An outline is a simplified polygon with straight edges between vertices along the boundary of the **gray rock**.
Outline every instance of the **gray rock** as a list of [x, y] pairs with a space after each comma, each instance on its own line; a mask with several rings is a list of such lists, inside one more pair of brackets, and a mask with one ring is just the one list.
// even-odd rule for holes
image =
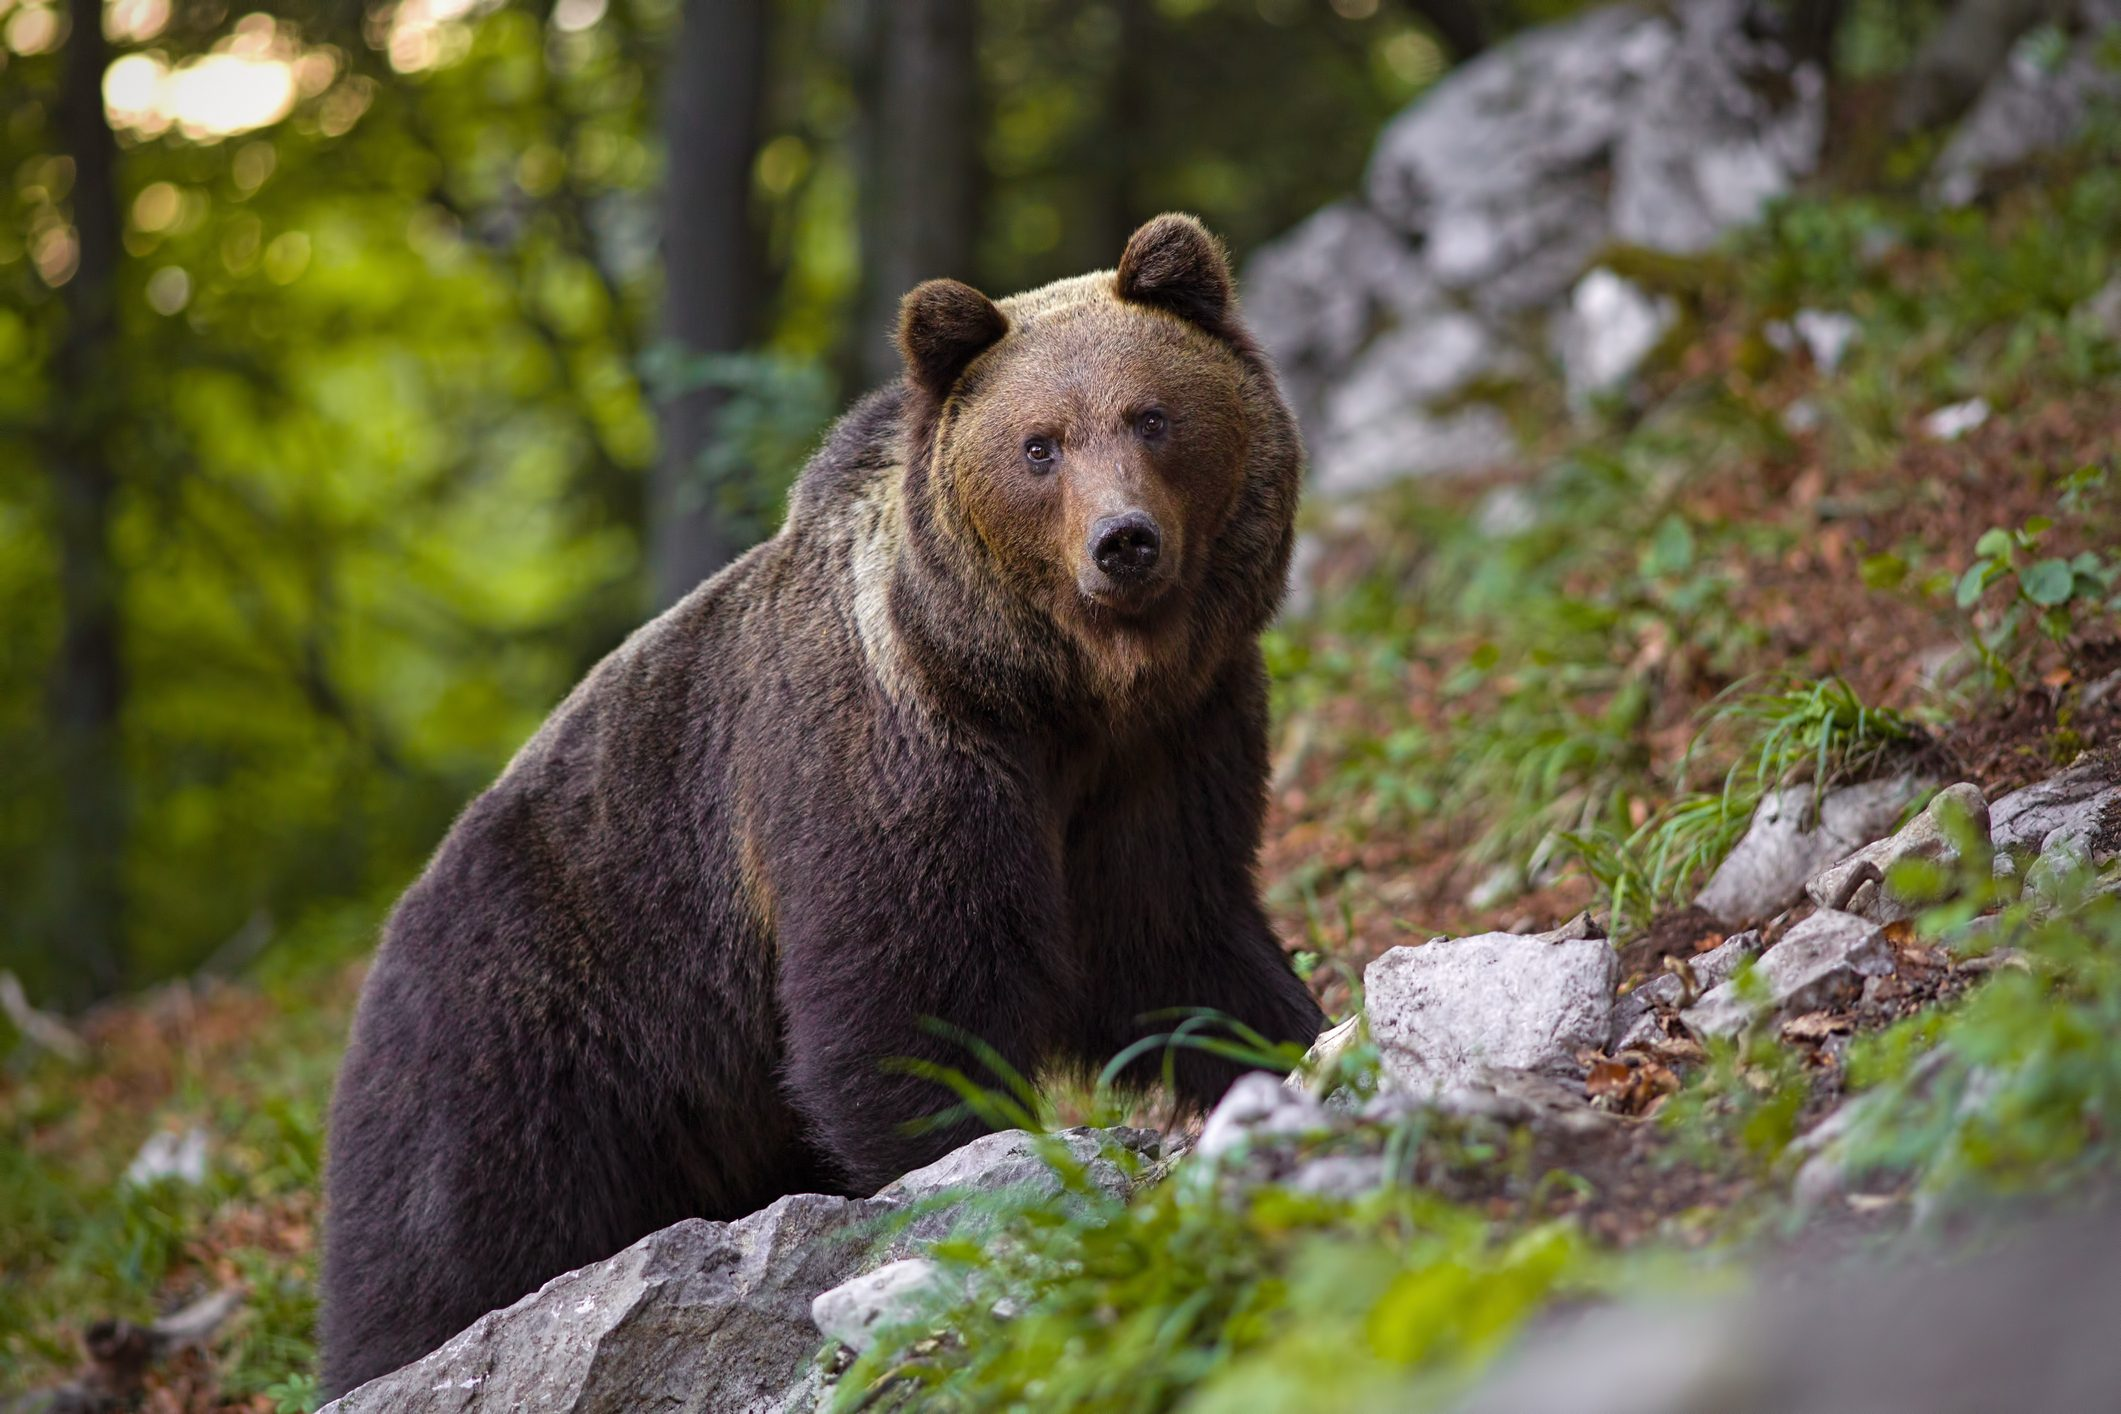
[[1254, 1141], [1265, 1138], [1292, 1137], [1330, 1129], [1333, 1125], [1320, 1103], [1304, 1090], [1289, 1088], [1267, 1072], [1255, 1072], [1240, 1077], [1225, 1094], [1205, 1122], [1193, 1153], [1207, 1160], [1248, 1147]]
[[204, 1184], [209, 1170], [209, 1136], [204, 1128], [194, 1125], [181, 1132], [158, 1130], [145, 1140], [122, 1175], [122, 1184], [135, 1187], [147, 1186], [166, 1179], [190, 1186]]
[[1109, 1196], [1122, 1199], [1131, 1193], [1135, 1179], [1114, 1155], [1125, 1152], [1146, 1161], [1156, 1158], [1160, 1139], [1156, 1132], [1122, 1127], [1108, 1128], [1079, 1127], [1044, 1136], [1021, 1130], [1000, 1131], [979, 1137], [926, 1167], [908, 1173], [877, 1192], [878, 1199], [908, 1202], [961, 1193], [989, 1192], [1026, 1186], [1054, 1194], [1062, 1188], [1047, 1157], [1056, 1151], [1084, 1166], [1093, 1184]]
[[342, 1414], [424, 1411], [561, 1411], [596, 1414], [649, 1408], [705, 1414], [762, 1414], [783, 1409], [799, 1390], [820, 1337], [810, 1315], [813, 1297], [849, 1277], [867, 1251], [860, 1230], [890, 1207], [873, 1201], [796, 1194], [735, 1223], [688, 1220], [651, 1235], [606, 1261], [557, 1277], [510, 1307], [483, 1317], [433, 1353], [326, 1406]]
[[[1513, 460], [1520, 450], [1502, 413], [1467, 391], [1540, 373], [1528, 340], [1542, 311], [1551, 316], [1601, 249], [1619, 237], [1670, 250], [1695, 250], [1781, 193], [1816, 157], [1820, 107], [1817, 76], [1795, 69], [1772, 42], [1746, 37], [1769, 0], [1683, 0], [1677, 5], [1614, 5], [1521, 34], [1452, 71], [1387, 126], [1372, 152], [1363, 199], [1329, 205], [1256, 254], [1245, 271], [1247, 316], [1278, 368], [1307, 435], [1317, 487], [1331, 494], [1357, 494], [1403, 477], [1477, 470]], [[1564, 342], [1574, 395], [1612, 385], [1639, 361], [1671, 317], [1660, 301], [1611, 301], [1608, 283], [1587, 287]]]
[[2072, 1411], [2110, 1408], [2121, 1379], [2121, 1344], [2110, 1338], [2114, 1311], [2121, 1308], [2121, 1265], [2111, 1260], [2121, 1229], [2113, 1213], [2070, 1211], [2000, 1241], [1994, 1233], [1968, 1259], [1947, 1263], [1935, 1252], [1902, 1250], [1893, 1261], [1823, 1262], [1805, 1248], [1762, 1281], [1734, 1294], [1669, 1296], [1583, 1310], [1530, 1324], [1523, 1338], [1454, 1406], [1455, 1414], [1702, 1414], [1707, 1411], [1788, 1414], [1941, 1414], [1945, 1411]]
[[[1493, 488], [1483, 496], [1474, 513], [1474, 525], [1480, 534], [1489, 538], [1506, 539], [1529, 532], [1540, 524], [1545, 512], [1540, 500], [1533, 490], [1521, 484], [1507, 483]], [[1516, 864], [1497, 865], [1467, 896], [1467, 907], [1485, 909], [1522, 890], [1525, 884], [1524, 870]]]
[[1386, 1179], [1385, 1159], [1377, 1155], [1326, 1155], [1302, 1161], [1281, 1186], [1294, 1191], [1325, 1197], [1352, 1199], [1382, 1187]]
[[1325, 391], [1311, 429], [1314, 479], [1320, 491], [1330, 495], [1356, 494], [1404, 478], [1477, 470], [1512, 460], [1519, 447], [1506, 421], [1494, 407], [1477, 403], [1440, 412], [1435, 406], [1476, 380], [1520, 370], [1524, 361], [1475, 317], [1440, 306], [1430, 317], [1381, 336]]
[[2066, 828], [2050, 833], [2039, 856], [2025, 869], [2022, 895], [2049, 908], [2070, 907], [2087, 885], [2095, 892], [2111, 892], [2121, 885], [2121, 878], [2097, 878], [2100, 861], [2113, 858], [2113, 849], [2099, 847], [2099, 836], [2090, 831]]
[[899, 1260], [853, 1278], [818, 1295], [811, 1304], [812, 1320], [823, 1335], [854, 1351], [865, 1350], [876, 1331], [913, 1322], [947, 1298], [948, 1290], [942, 1270], [931, 1258], [916, 1257]]
[[1539, 1072], [1483, 1066], [1468, 1078], [1438, 1093], [1433, 1106], [1443, 1113], [1532, 1129], [1539, 1133], [1578, 1136], [1602, 1132], [1617, 1123], [1614, 1117], [1591, 1107], [1580, 1084]]
[[1801, 436], [1816, 430], [1824, 421], [1824, 412], [1816, 400], [1809, 397], [1797, 397], [1783, 408], [1780, 417], [1783, 427], [1793, 436]]
[[1626, 382], [1669, 330], [1677, 316], [1672, 300], [1651, 295], [1612, 271], [1601, 268], [1587, 273], [1573, 288], [1565, 311], [1557, 322], [1556, 343], [1571, 403], [1580, 406], [1596, 395], [1612, 391]]
[[1567, 1074], [1578, 1071], [1576, 1052], [1603, 1048], [1610, 1038], [1613, 992], [1618, 980], [1618, 960], [1608, 941], [1563, 935], [1581, 930], [1567, 929], [1544, 935], [1487, 934], [1392, 949], [1370, 964], [1364, 976], [1370, 1032], [1382, 1053], [1384, 1071], [1391, 1082], [1421, 1097], [1478, 1079], [1486, 1066]]
[[1964, 205], [1981, 195], [1991, 175], [2073, 141], [2085, 128], [2088, 118], [2100, 105], [2121, 96], [2121, 74], [2114, 71], [2102, 52], [2116, 21], [2113, 5], [2097, 0], [2078, 6], [2086, 32], [2056, 56], [2046, 33], [2036, 30], [2016, 47], [2007, 65], [1985, 89], [1936, 160], [1930, 179], [1934, 197], [1949, 205]]
[[1824, 129], [1824, 77], [1814, 65], [1797, 65], [1764, 24], [1762, 7], [1750, 0], [1695, 0], [1675, 8], [1679, 33], [1668, 58], [1652, 71], [1615, 144], [1610, 217], [1615, 237], [1629, 243], [1672, 252], [1703, 251], [1727, 230], [1755, 219], [1768, 201], [1785, 194], [1817, 165]]
[[1837, 371], [1860, 327], [1855, 317], [1841, 312], [1801, 308], [1792, 318], [1791, 325], [1795, 336], [1806, 350], [1816, 368], [1824, 374]]
[[2109, 341], [2121, 343], [2121, 275], [2115, 275], [2072, 313]]
[[2044, 851], [2050, 838], [2058, 836], [2088, 842], [2105, 841], [2102, 857], [2110, 857], [2121, 838], [2121, 753], [2107, 752], [2090, 754], [2054, 777], [2003, 796], [1990, 807], [1991, 838], [1997, 851], [2025, 862]]
[[581, 1414], [649, 1408], [714, 1413], [809, 1408], [817, 1388], [811, 1359], [820, 1342], [811, 1307], [817, 1296], [846, 1282], [876, 1255], [903, 1257], [949, 1232], [964, 1218], [964, 1206], [948, 1200], [1015, 1188], [1059, 1198], [1064, 1187], [1046, 1157], [1049, 1143], [1083, 1166], [1090, 1181], [1113, 1198], [1129, 1193], [1135, 1174], [1111, 1155], [1115, 1147], [1151, 1160], [1160, 1137], [1132, 1129], [1076, 1129], [1045, 1138], [1014, 1130], [985, 1136], [890, 1184], [871, 1200], [795, 1194], [734, 1223], [688, 1220], [649, 1236], [611, 1258], [556, 1278], [510, 1307], [487, 1315], [427, 1357], [364, 1386], [327, 1407], [348, 1414], [364, 1411], [471, 1414], [550, 1410]]
[[1978, 397], [1937, 408], [1922, 419], [1920, 426], [1925, 435], [1940, 441], [1955, 441], [1983, 425], [1991, 415], [1991, 408], [1985, 399]]
[[1777, 1014], [1808, 1012], [1851, 1001], [1859, 995], [1867, 978], [1888, 975], [1895, 969], [1892, 950], [1879, 927], [1855, 915], [1823, 909], [1803, 920], [1761, 955], [1753, 971], [1753, 981], [1762, 994], [1759, 1002], [1742, 996], [1738, 980], [1721, 984], [1680, 1015], [1689, 1027], [1703, 1036], [1731, 1036], [1743, 1030], [1764, 1011]]
[[1984, 842], [1990, 830], [1990, 811], [1978, 786], [1963, 782], [1942, 789], [1922, 811], [1891, 837], [1873, 842], [1811, 879], [1805, 892], [1821, 907], [1843, 909], [1880, 925], [1908, 918], [1931, 900], [1906, 898], [1892, 887], [1890, 876], [1895, 867], [1908, 860], [1926, 861], [1955, 876], [1963, 861], [1954, 822], [1968, 822]]
[[1285, 1087], [1303, 1091], [1322, 1100], [1336, 1076], [1341, 1059], [1363, 1043], [1366, 1035], [1361, 1012], [1323, 1031], [1308, 1049], [1300, 1067], [1285, 1077], [1282, 1083]]
[[1540, 1134], [1570, 1136], [1601, 1132], [1617, 1122], [1614, 1116], [1592, 1107], [1581, 1083], [1536, 1072], [1496, 1067], [1476, 1067], [1467, 1078], [1422, 1097], [1387, 1087], [1361, 1104], [1357, 1114], [1364, 1124], [1391, 1126], [1422, 1116], [1443, 1116], [1529, 1129]]
[[[1648, 980], [1616, 1001], [1614, 1012], [1614, 1041], [1610, 1049], [1615, 1052], [1659, 1037], [1653, 1012], [1658, 1008], [1677, 1008], [1685, 999], [1685, 987], [1678, 974], [1668, 973]], [[1716, 948], [1687, 960], [1702, 994], [1730, 980], [1745, 962], [1760, 955], [1761, 935], [1756, 929], [1732, 935]]]
[[1913, 778], [1903, 775], [1829, 791], [1819, 803], [1817, 819], [1813, 819], [1814, 792], [1810, 786], [1789, 787], [1768, 794], [1757, 809], [1750, 827], [1695, 900], [1697, 905], [1716, 917], [1736, 924], [1767, 919], [1801, 899], [1806, 882], [1818, 871], [1889, 832], [1922, 787]]
[[1635, 6], [1603, 7], [1579, 18], [1527, 32], [1461, 66], [1386, 127], [1373, 152], [1365, 188], [1370, 204], [1388, 223], [1411, 235], [1424, 235], [1431, 271], [1447, 285], [1474, 292], [1485, 309], [1523, 310], [1549, 303], [1564, 293], [1608, 235], [1604, 167], [1642, 89], [1675, 48], [1679, 36], [1670, 21]]
[[1521, 374], [1527, 361], [1481, 320], [1457, 306], [1429, 272], [1420, 254], [1375, 214], [1354, 202], [1327, 207], [1253, 257], [1246, 271], [1246, 316], [1276, 365], [1307, 435], [1316, 485], [1329, 494], [1355, 494], [1398, 478], [1483, 468], [1513, 456], [1517, 443], [1493, 407], [1433, 408], [1478, 379]]
[[1275, 363], [1284, 390], [1305, 426], [1315, 427], [1326, 389], [1338, 379], [1379, 332], [1422, 321], [1437, 310], [1441, 297], [1436, 283], [1407, 239], [1359, 201], [1343, 201], [1325, 207], [1258, 252], [1247, 263], [1242, 284], [1247, 322]]
[[1788, 1146], [1783, 1159], [1800, 1163], [1793, 1185], [1793, 1197], [1801, 1209], [1810, 1209], [1847, 1192], [1854, 1175], [1847, 1148], [1849, 1139], [1908, 1097], [1927, 1095], [1951, 1058], [1947, 1047], [1935, 1047], [1916, 1061], [1905, 1080], [1905, 1087], [1867, 1091], [1847, 1099]]

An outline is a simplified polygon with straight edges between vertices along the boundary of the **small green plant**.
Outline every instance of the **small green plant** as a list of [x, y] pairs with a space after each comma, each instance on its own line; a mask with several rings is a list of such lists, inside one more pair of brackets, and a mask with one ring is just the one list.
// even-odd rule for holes
[[[2078, 630], [2081, 613], [2107, 613], [2121, 608], [2121, 595], [2114, 594], [2121, 577], [2121, 562], [2090, 549], [2069, 558], [2039, 555], [2040, 544], [2055, 523], [2048, 517], [2035, 517], [2016, 530], [1991, 528], [1976, 543], [1976, 558], [1957, 582], [1954, 598], [1959, 609], [1972, 615], [1998, 584], [2006, 588], [2006, 598], [1988, 626], [1975, 622], [1969, 641], [1997, 691], [2016, 690], [2024, 676], [2034, 631], [2056, 645], [2065, 645]], [[2066, 495], [2074, 499], [2104, 482], [2104, 471], [2089, 468], [2073, 477]]]

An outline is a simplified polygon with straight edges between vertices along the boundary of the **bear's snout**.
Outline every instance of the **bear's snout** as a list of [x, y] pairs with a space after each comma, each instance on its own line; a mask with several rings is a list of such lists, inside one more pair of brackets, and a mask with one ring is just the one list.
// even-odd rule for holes
[[1121, 514], [1100, 518], [1091, 528], [1088, 547], [1091, 559], [1103, 573], [1117, 584], [1131, 586], [1150, 576], [1161, 558], [1162, 536], [1157, 522], [1146, 511], [1130, 510]]

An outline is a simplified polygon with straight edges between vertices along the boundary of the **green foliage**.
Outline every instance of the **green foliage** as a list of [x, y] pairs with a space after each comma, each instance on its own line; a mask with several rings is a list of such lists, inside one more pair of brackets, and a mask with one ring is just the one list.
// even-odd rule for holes
[[823, 365], [814, 360], [771, 353], [689, 354], [674, 344], [660, 343], [647, 351], [642, 367], [658, 402], [709, 389], [721, 395], [713, 438], [701, 451], [688, 498], [693, 504], [713, 504], [719, 519], [742, 542], [761, 540], [777, 529], [789, 488], [837, 409], [835, 385]]
[[1860, 1092], [1836, 1155], [1858, 1176], [1907, 1184], [1932, 1203], [1956, 1203], [1995, 1189], [2057, 1191], [2111, 1165], [2121, 1124], [2121, 1061], [2110, 1042], [2121, 1015], [2121, 871], [2110, 864], [2103, 873], [2063, 871], [2042, 894], [2011, 905], [1976, 932], [1963, 921], [1988, 895], [1970, 880], [1961, 903], [1924, 915], [1922, 930], [1947, 946], [2011, 959], [1948, 1013], [1913, 1018], [1851, 1049], [1848, 1073]]
[[[1602, 1266], [1565, 1225], [1537, 1226], [1499, 1239], [1484, 1218], [1409, 1188], [1390, 1188], [1356, 1204], [1270, 1188], [1241, 1193], [1218, 1187], [1212, 1173], [1191, 1167], [1130, 1204], [1079, 1191], [1068, 1204], [1034, 1203], [974, 1240], [945, 1241], [933, 1250], [962, 1297], [879, 1339], [842, 1378], [832, 1407], [961, 1410], [1032, 1407], [1124, 1411], [1172, 1408], [1269, 1410], [1338, 1407], [1446, 1389], [1493, 1354], [1528, 1315], [1557, 1294], [1588, 1293], [1604, 1281]], [[934, 1326], [953, 1333], [944, 1341], [928, 1338]]]
[[[99, 843], [122, 856], [129, 982], [191, 971], [260, 918], [269, 952], [295, 951], [404, 885], [466, 797], [493, 776], [570, 684], [643, 617], [646, 471], [656, 461], [657, 399], [712, 388], [723, 406], [693, 488], [744, 541], [773, 529], [790, 479], [846, 393], [830, 371], [887, 331], [856, 327], [869, 54], [845, 28], [854, 7], [811, 0], [776, 7], [753, 194], [771, 288], [756, 348], [688, 361], [661, 348], [659, 91], [683, 8], [666, 0], [615, 0], [610, 5], [483, 4], [433, 22], [415, 6], [145, 7], [111, 37], [134, 74], [261, 50], [298, 67], [289, 111], [216, 127], [127, 117], [116, 157], [121, 221], [109, 349], [86, 387], [60, 387], [57, 362], [81, 248], [74, 169], [57, 128], [65, 35], [0, 53], [0, 164], [11, 200], [0, 242], [0, 895], [9, 901], [0, 957], [37, 999], [73, 1000], [79, 920], [69, 916], [69, 798], [47, 692], [67, 622], [59, 522], [74, 476], [73, 425], [87, 426], [115, 487], [108, 541], [122, 630], [123, 709], [101, 759], [121, 761], [128, 838]], [[1242, 252], [1353, 185], [1373, 130], [1441, 67], [1437, 48], [1410, 14], [1206, 1], [982, 5], [976, 90], [986, 138], [976, 268], [948, 272], [1006, 291], [1111, 264], [1131, 223], [1172, 205], [1199, 211]], [[1232, 113], [1227, 94], [1272, 89], [1288, 100]], [[1146, 58], [1160, 51], [1190, 56], [1170, 72]]]
[[[0, 1098], [0, 1265], [11, 1277], [0, 1285], [0, 1387], [22, 1389], [74, 1366], [77, 1330], [103, 1315], [148, 1322], [167, 1310], [172, 1290], [197, 1296], [216, 1284], [223, 1269], [244, 1287], [244, 1304], [217, 1342], [222, 1387], [234, 1399], [264, 1393], [287, 1409], [314, 1408], [314, 1241], [326, 1099], [340, 1044], [346, 998], [336, 971], [311, 975], [266, 1003], [225, 995], [194, 1003], [226, 1035], [212, 1055], [161, 1055], [162, 1041], [132, 1033], [100, 1048], [85, 1075], [52, 1058], [29, 1064], [18, 1054]], [[209, 1135], [207, 1177], [197, 1186], [172, 1177], [140, 1185], [124, 1181], [124, 1170], [150, 1131], [196, 1126]], [[248, 1020], [261, 1009], [270, 1018], [260, 1026]]]
[[[1958, 609], [1972, 615], [1999, 583], [2006, 591], [2003, 604], [1985, 626], [1977, 622], [1969, 638], [1996, 691], [2014, 690], [2026, 675], [2030, 628], [2057, 645], [2068, 643], [2086, 614], [2099, 618], [2121, 609], [2121, 561], [2092, 548], [2069, 557], [2037, 556], [2041, 543], [2056, 524], [2045, 516], [2033, 518], [2016, 530], [1989, 529], [1975, 545], [1976, 557], [1958, 581], [1953, 595]], [[2065, 503], [2075, 507], [2104, 489], [2106, 469], [2085, 466], [2065, 482]]]
[[2021, 189], [2003, 212], [1872, 198], [1816, 197], [1783, 202], [1737, 243], [1738, 296], [1763, 319], [1787, 317], [1801, 307], [1841, 310], [1857, 318], [1859, 331], [1843, 366], [1816, 391], [1831, 441], [1860, 460], [1882, 459], [1901, 443], [1914, 413], [1978, 396], [2003, 409], [2039, 387], [2091, 387], [2121, 371], [2121, 346], [2078, 312], [2110, 275], [2114, 232], [2121, 227], [2121, 174], [2105, 156], [2109, 149], [2097, 138], [2088, 140], [2055, 181]]
[[1731, 850], [1765, 795], [1803, 777], [1812, 782], [1815, 805], [1827, 788], [1843, 780], [1872, 774], [1894, 753], [1924, 738], [1921, 728], [1901, 713], [1864, 704], [1844, 679], [1831, 677], [1812, 683], [1794, 681], [1766, 690], [1733, 689], [1706, 711], [1687, 762], [1713, 737], [1719, 750], [1735, 757], [1718, 791], [1679, 793], [1624, 839], [1582, 833], [1568, 838], [1606, 894], [1616, 919], [1643, 919], [1655, 908], [1678, 897]]

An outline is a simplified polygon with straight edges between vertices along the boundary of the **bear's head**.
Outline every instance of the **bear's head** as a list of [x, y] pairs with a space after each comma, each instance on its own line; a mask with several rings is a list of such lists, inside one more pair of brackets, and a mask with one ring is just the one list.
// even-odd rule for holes
[[1271, 617], [1284, 585], [1301, 459], [1292, 419], [1262, 355], [1238, 322], [1230, 270], [1220, 244], [1190, 216], [1164, 215], [1138, 229], [1115, 270], [1068, 280], [998, 302], [955, 280], [930, 280], [905, 297], [898, 334], [906, 371], [916, 554], [941, 559], [970, 611], [1002, 611], [1015, 648], [1045, 651], [1038, 667], [1060, 693], [1072, 690], [1113, 703], [1194, 689]]

